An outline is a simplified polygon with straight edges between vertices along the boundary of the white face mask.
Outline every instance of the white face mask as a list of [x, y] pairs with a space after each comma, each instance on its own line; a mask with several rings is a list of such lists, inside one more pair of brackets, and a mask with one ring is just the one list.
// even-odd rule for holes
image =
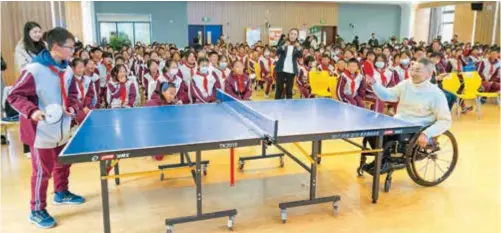
[[174, 69], [170, 69], [169, 72], [170, 75], [173, 76], [177, 74], [178, 74], [179, 70], [176, 68], [172, 68]]
[[264, 56], [269, 56], [270, 54], [270, 52], [269, 51], [265, 51], [264, 54]]
[[200, 68], [200, 72], [203, 74], [207, 74], [209, 69], [207, 66], [204, 66]]
[[409, 64], [409, 59], [407, 58], [403, 59], [401, 59], [400, 62], [400, 64], [404, 65], [404, 66]]
[[375, 63], [376, 67], [381, 69], [384, 68], [385, 64], [384, 62], [379, 61]]
[[223, 62], [222, 62], [219, 64], [221, 69], [225, 69], [227, 67], [227, 63]]

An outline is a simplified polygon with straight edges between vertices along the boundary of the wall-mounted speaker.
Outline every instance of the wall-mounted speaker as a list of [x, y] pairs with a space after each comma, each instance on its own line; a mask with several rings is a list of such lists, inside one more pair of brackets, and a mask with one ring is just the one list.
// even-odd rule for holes
[[483, 7], [483, 3], [481, 2], [474, 2], [476, 3], [471, 3], [471, 9], [474, 11], [482, 11]]

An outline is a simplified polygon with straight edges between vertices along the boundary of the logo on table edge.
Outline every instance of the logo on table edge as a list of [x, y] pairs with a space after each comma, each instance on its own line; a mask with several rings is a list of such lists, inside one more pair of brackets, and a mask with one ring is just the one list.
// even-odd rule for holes
[[238, 147], [238, 143], [234, 142], [236, 143], [223, 143], [219, 144], [219, 147], [222, 149], [229, 148], [233, 148]]
[[385, 130], [384, 133], [384, 135], [391, 135], [395, 134], [395, 131], [393, 130]]
[[115, 156], [114, 154], [111, 154], [107, 155], [102, 155], [100, 158], [100, 160], [112, 160], [116, 157]]
[[130, 154], [131, 153], [120, 153], [122, 154], [117, 154], [116, 157], [118, 159], [129, 158]]
[[94, 162], [99, 160], [99, 156], [98, 155], [94, 155], [93, 157], [92, 155], [91, 161]]

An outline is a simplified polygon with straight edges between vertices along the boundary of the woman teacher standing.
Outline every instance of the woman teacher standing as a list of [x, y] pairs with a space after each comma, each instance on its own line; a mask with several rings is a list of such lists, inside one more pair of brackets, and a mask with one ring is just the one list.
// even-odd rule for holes
[[298, 73], [298, 66], [297, 60], [302, 54], [302, 50], [300, 45], [297, 40], [298, 36], [299, 30], [294, 28], [289, 31], [287, 39], [277, 45], [277, 55], [279, 56], [279, 60], [277, 61], [275, 71], [276, 69], [277, 74], [275, 99], [279, 99], [283, 98], [283, 94], [284, 86], [285, 84], [286, 96], [287, 99], [292, 99], [292, 91], [294, 83], [294, 78]]
[[[23, 34], [23, 38], [19, 41], [15, 48], [15, 63], [17, 71], [21, 73], [21, 70], [28, 64], [32, 62], [33, 58], [37, 56], [41, 51], [45, 49], [45, 45], [42, 39], [42, 34], [41, 27], [38, 23], [30, 21], [32, 22], [27, 22], [24, 26]], [[30, 149], [28, 145], [24, 145], [24, 154], [26, 157], [30, 157]]]

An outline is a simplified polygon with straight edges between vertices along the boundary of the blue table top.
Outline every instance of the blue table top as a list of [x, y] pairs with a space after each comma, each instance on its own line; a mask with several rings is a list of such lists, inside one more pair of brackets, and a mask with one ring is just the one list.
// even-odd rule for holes
[[[68, 144], [61, 156], [68, 156], [82, 154], [100, 154], [112, 151], [126, 151], [134, 149], [143, 149], [214, 142], [251, 139], [259, 139], [263, 136], [243, 124], [241, 120], [233, 115], [221, 104], [195, 104], [190, 105], [120, 109], [113, 109], [92, 111], [88, 117]], [[417, 126], [410, 123], [381, 114], [328, 99], [301, 99], [295, 100], [251, 101], [245, 103], [250, 107], [265, 115], [278, 120], [278, 137], [327, 133], [348, 132], [352, 131], [403, 128]]]

